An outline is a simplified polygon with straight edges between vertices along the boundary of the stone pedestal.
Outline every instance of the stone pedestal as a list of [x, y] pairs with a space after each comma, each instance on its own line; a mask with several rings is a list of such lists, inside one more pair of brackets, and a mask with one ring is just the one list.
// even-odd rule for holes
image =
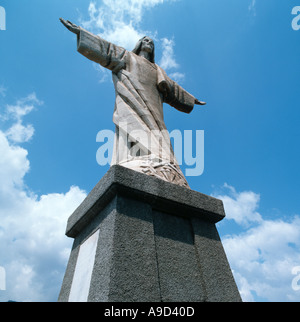
[[168, 302], [241, 301], [241, 299], [216, 228], [215, 223], [223, 219], [225, 215], [222, 201], [200, 193], [131, 170], [120, 166], [113, 166], [100, 181], [68, 220], [66, 235], [75, 239], [58, 301], [105, 302]]

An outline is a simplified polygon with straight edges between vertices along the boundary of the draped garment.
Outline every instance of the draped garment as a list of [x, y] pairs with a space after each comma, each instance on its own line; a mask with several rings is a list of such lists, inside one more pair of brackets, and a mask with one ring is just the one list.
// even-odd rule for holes
[[195, 98], [167, 76], [164, 70], [156, 64], [149, 61], [145, 58], [107, 41], [81, 28], [77, 39], [78, 51], [89, 59], [112, 71], [112, 75], [116, 94], [115, 105], [113, 116], [113, 121], [116, 127], [116, 131], [112, 164], [118, 164], [152, 176], [187, 187], [189, 186], [176, 160], [171, 144], [169, 135], [164, 122], [163, 103], [167, 103], [180, 111], [187, 113], [191, 112], [195, 102]]

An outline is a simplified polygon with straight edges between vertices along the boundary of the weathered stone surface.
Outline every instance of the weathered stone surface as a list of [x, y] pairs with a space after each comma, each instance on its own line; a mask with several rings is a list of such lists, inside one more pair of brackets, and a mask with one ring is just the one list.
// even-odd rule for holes
[[194, 233], [189, 219], [166, 214], [159, 212], [153, 212], [154, 224], [154, 228], [157, 257], [159, 276], [159, 281], [162, 299], [163, 302], [185, 302], [194, 301], [203, 302], [205, 299], [205, 287], [202, 278], [198, 260], [198, 254], [194, 244]]
[[215, 223], [223, 219], [225, 215], [222, 201], [217, 199], [183, 187], [163, 181], [157, 178], [148, 176], [118, 165], [111, 167], [79, 207], [75, 211], [69, 219], [66, 232], [67, 236], [74, 238], [82, 228], [98, 214], [110, 201], [117, 193], [146, 202], [151, 205], [152, 209], [181, 216], [202, 218], [210, 222]]
[[191, 221], [194, 233], [194, 244], [198, 254], [199, 266], [201, 269], [201, 275], [205, 285], [206, 297], [206, 301], [211, 302], [231, 302], [242, 301], [236, 285], [225, 253], [218, 233], [215, 225], [194, 217]]
[[154, 62], [155, 48], [153, 40], [146, 36], [139, 40], [135, 48], [131, 51], [126, 50], [118, 45], [111, 43], [64, 19], [60, 19], [65, 27], [77, 35], [77, 50], [85, 57], [111, 71], [116, 95], [113, 121], [116, 126], [116, 135], [112, 164], [121, 164], [126, 167], [182, 186], [189, 187], [176, 159], [171, 144], [169, 135], [164, 120], [163, 103], [167, 103], [182, 112], [189, 113], [193, 110], [194, 104], [201, 105], [207, 104], [200, 101], [167, 76], [166, 72]]
[[89, 301], [97, 302], [101, 300], [108, 301], [138, 302], [149, 301], [160, 301], [154, 240], [151, 208], [146, 204], [138, 201], [118, 196], [113, 201], [116, 206], [114, 211], [110, 218], [106, 217], [107, 224], [102, 223], [103, 229], [99, 232], [103, 235], [103, 240], [99, 242], [97, 257], [92, 280]]
[[[240, 301], [241, 299], [234, 280], [221, 242], [214, 223], [224, 218], [224, 209], [221, 201], [191, 190], [118, 166], [113, 166], [68, 220], [67, 234], [75, 239], [60, 295], [59, 301], [85, 300], [91, 302], [151, 302], [168, 301], [172, 302], [183, 301]], [[82, 259], [86, 256], [85, 252], [93, 252], [92, 258], [86, 262], [94, 266], [90, 268], [82, 268]], [[94, 245], [97, 236], [96, 249], [85, 245]], [[86, 271], [88, 276], [82, 277], [81, 273]], [[84, 285], [80, 287], [80, 277]]]

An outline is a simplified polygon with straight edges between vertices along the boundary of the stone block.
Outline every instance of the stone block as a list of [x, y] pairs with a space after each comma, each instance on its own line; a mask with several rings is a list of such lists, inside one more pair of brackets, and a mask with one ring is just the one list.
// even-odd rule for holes
[[109, 302], [170, 302], [241, 301], [240, 296], [216, 228], [215, 223], [223, 219], [225, 215], [222, 201], [189, 189], [116, 165], [111, 168], [82, 203], [68, 219], [66, 235], [75, 239], [58, 301]]

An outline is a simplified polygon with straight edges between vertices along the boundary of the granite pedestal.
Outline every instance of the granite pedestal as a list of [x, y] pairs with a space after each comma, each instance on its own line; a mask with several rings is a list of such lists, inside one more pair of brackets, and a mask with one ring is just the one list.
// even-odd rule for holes
[[66, 235], [75, 239], [59, 297], [59, 302], [188, 302], [241, 301], [240, 296], [215, 225], [219, 221], [225, 217], [222, 201], [211, 197], [117, 165], [109, 170], [68, 220]]

